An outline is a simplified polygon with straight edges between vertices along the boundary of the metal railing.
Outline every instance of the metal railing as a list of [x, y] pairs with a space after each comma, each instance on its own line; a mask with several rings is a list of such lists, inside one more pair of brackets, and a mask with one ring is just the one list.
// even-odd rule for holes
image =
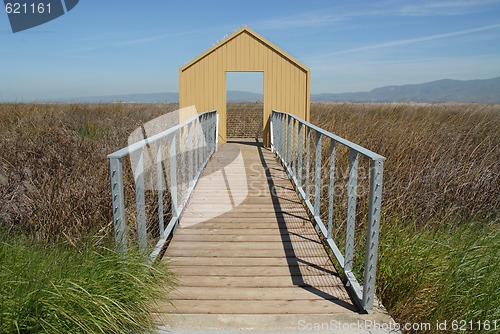
[[[218, 140], [218, 116], [216, 110], [199, 114], [173, 127], [123, 148], [109, 155], [114, 234], [118, 249], [122, 252], [127, 252], [129, 235], [134, 233], [141, 251], [146, 253], [151, 243], [155, 245], [149, 255], [150, 263], [154, 261], [162, 249], [169, 236], [174, 230], [189, 198], [211, 155], [217, 150]], [[131, 157], [131, 168], [134, 176], [135, 190], [136, 225], [135, 229], [128, 226], [126, 213], [123, 158]], [[154, 227], [160, 233], [155, 237], [146, 223], [146, 187], [149, 192], [154, 192], [154, 208], [158, 215], [157, 219], [152, 219], [159, 225]], [[171, 217], [169, 222], [165, 225], [165, 217]]]
[[[374, 300], [381, 204], [383, 169], [385, 158], [371, 151], [320, 128], [293, 115], [273, 110], [271, 117], [271, 150], [275, 151], [295, 185], [296, 191], [305, 204], [317, 227], [343, 271], [347, 287], [351, 292], [354, 302], [363, 309], [367, 310], [373, 307]], [[360, 155], [370, 159], [368, 208], [367, 219], [363, 286], [360, 285], [353, 272], [355, 245], [355, 233], [357, 222], [356, 208], [358, 193], [358, 166]], [[335, 182], [336, 156], [339, 160], [342, 154], [336, 154], [336, 148], [339, 144], [347, 150], [348, 159], [346, 199], [347, 206], [344, 220], [342, 224], [335, 224], [334, 217], [339, 209], [335, 203], [335, 192], [338, 186]], [[345, 225], [345, 235], [343, 251], [334, 240], [333, 231], [335, 225]], [[311, 139], [314, 140], [315, 149], [311, 151]], [[323, 148], [328, 152], [322, 158]], [[322, 185], [328, 181], [327, 189]], [[311, 161], [311, 155], [314, 155], [314, 161]], [[315, 189], [311, 195], [311, 187]]]

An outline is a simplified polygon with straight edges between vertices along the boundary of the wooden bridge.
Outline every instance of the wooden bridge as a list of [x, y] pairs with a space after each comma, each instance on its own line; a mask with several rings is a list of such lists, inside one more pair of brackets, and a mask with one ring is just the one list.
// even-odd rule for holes
[[[274, 153], [255, 140], [227, 142], [210, 156], [202, 153], [181, 158], [203, 166], [196, 182], [191, 182], [196, 171], [185, 171], [191, 191], [184, 204], [176, 203], [179, 199], [174, 197], [174, 218], [165, 226], [153, 254], [157, 255], [166, 242], [171, 231], [175, 231], [161, 260], [166, 262], [177, 277], [180, 286], [170, 293], [171, 303], [162, 303], [152, 309], [159, 322], [171, 329], [199, 327], [206, 329], [232, 329], [299, 330], [303, 319], [304, 325], [335, 320], [351, 323], [367, 322], [389, 324], [391, 319], [375, 300], [375, 308], [360, 306], [360, 297], [345, 289], [351, 284], [350, 273], [343, 257], [339, 261], [347, 278], [342, 279], [331, 261], [337, 249], [330, 247], [324, 230], [310, 214], [311, 201], [299, 198], [295, 183], [290, 182], [290, 169], [284, 168]], [[171, 183], [177, 182], [179, 176], [176, 170], [185, 170], [171, 159]], [[116, 239], [123, 243], [123, 231], [126, 227], [117, 223], [115, 218]], [[300, 127], [286, 133], [302, 138]], [[142, 210], [141, 190], [138, 186], [138, 213]], [[177, 153], [174, 139], [170, 145], [170, 155]], [[112, 187], [119, 188], [113, 181], [113, 160], [112, 162]], [[293, 155], [300, 156], [302, 152], [296, 151]], [[117, 191], [113, 198], [121, 197]], [[115, 214], [121, 220], [125, 217]], [[192, 129], [188, 128], [185, 132], [190, 133]], [[137, 231], [141, 234], [140, 223]]]

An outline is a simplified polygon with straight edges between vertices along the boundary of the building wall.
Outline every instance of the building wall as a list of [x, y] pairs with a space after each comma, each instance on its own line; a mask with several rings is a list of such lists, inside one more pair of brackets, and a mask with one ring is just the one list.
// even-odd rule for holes
[[264, 144], [269, 147], [269, 117], [273, 109], [291, 113], [309, 121], [310, 93], [310, 80], [309, 69], [251, 30], [244, 27], [214, 46], [179, 70], [179, 102], [181, 108], [193, 105], [201, 112], [216, 109], [219, 113], [219, 135], [222, 142], [226, 142], [226, 71], [255, 71], [264, 73], [264, 110], [263, 114], [264, 138]]

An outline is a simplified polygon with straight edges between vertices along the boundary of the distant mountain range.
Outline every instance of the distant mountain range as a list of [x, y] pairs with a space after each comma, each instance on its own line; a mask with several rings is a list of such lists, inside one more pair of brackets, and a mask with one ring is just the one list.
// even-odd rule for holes
[[[500, 77], [491, 79], [462, 81], [447, 79], [419, 84], [412, 84], [377, 88], [367, 92], [335, 93], [311, 94], [311, 102], [427, 102], [496, 103], [500, 103]], [[61, 102], [114, 102], [159, 103], [178, 102], [178, 93], [153, 93], [151, 94], [136, 94], [83, 97], [59, 100]], [[240, 91], [227, 91], [227, 102], [258, 102], [263, 100], [262, 94]]]
[[464, 81], [447, 79], [419, 84], [412, 84], [397, 86], [388, 86], [374, 89], [368, 92], [360, 92], [333, 94], [314, 94], [310, 97], [312, 101], [362, 102], [447, 102], [500, 103], [500, 77], [482, 80], [470, 80]]

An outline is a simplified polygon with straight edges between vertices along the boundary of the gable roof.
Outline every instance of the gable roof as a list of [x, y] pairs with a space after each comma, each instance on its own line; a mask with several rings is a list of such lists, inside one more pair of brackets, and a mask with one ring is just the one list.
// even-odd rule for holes
[[180, 68], [181, 72], [185, 70], [215, 51], [222, 46], [237, 38], [244, 33], [246, 33], [262, 43], [275, 52], [279, 54], [290, 62], [294, 64], [298, 67], [309, 73], [310, 72], [309, 68], [297, 60], [269, 41], [246, 26], [244, 26], [214, 45], [210, 48], [186, 64]]

